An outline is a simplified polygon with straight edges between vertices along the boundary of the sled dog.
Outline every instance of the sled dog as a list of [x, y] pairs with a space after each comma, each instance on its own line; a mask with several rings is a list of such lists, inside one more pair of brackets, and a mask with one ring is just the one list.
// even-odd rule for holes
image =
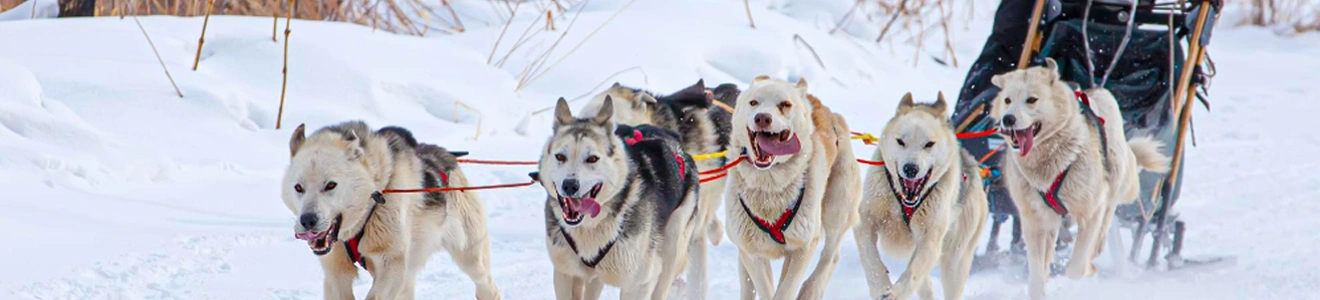
[[[807, 81], [799, 80], [796, 85], [764, 75], [755, 78], [748, 89], [739, 96], [732, 119], [733, 130], [728, 155], [730, 159], [746, 156], [747, 161], [729, 170], [726, 198], [727, 235], [739, 249], [739, 272], [742, 279], [742, 299], [751, 299], [758, 295], [767, 299], [821, 299], [838, 261], [840, 239], [857, 221], [861, 184], [858, 167], [849, 144], [849, 130], [842, 116], [833, 113], [816, 98], [807, 93]], [[774, 284], [770, 259], [784, 258], [779, 285]], [[822, 239], [825, 243], [817, 266], [809, 277], [803, 278]]]
[[1092, 261], [1101, 251], [1117, 205], [1135, 200], [1139, 191], [1138, 173], [1142, 170], [1161, 173], [1169, 171], [1169, 158], [1160, 152], [1161, 143], [1149, 137], [1126, 138], [1123, 127], [1124, 121], [1115, 97], [1107, 90], [1100, 87], [1077, 93], [1061, 80], [1054, 60], [1048, 58], [1044, 67], [1033, 67], [994, 76], [991, 82], [1002, 90], [992, 102], [991, 117], [999, 121], [999, 130], [1014, 150], [1002, 161], [1003, 179], [1022, 218], [1022, 230], [1028, 257], [1030, 298], [1037, 299], [1045, 297], [1044, 285], [1048, 279], [1048, 266], [1052, 261], [1055, 249], [1054, 245], [1062, 217], [1071, 216], [1078, 228], [1072, 255], [1066, 267], [1066, 276], [1075, 279], [1091, 275], [1096, 271]]
[[[947, 105], [942, 92], [934, 104], [914, 104], [910, 92], [901, 99], [894, 117], [887, 123], [872, 159], [886, 162], [884, 166], [872, 166], [867, 173], [860, 211], [863, 220], [854, 230], [872, 299], [909, 299], [915, 291], [923, 299], [933, 299], [933, 290], [929, 282], [929, 274], [937, 264], [942, 268], [940, 273], [945, 299], [961, 299], [963, 289], [988, 212], [988, 204], [976, 160], [960, 146], [946, 112]], [[876, 244], [879, 240], [886, 254], [905, 259], [910, 263], [894, 285], [890, 285], [889, 271], [880, 258]]]
[[364, 122], [350, 121], [321, 129], [306, 137], [303, 124], [295, 129], [290, 142], [292, 160], [283, 177], [282, 200], [298, 218], [294, 225], [295, 237], [306, 241], [314, 254], [318, 255], [325, 273], [324, 292], [326, 299], [354, 299], [353, 282], [358, 273], [356, 264], [367, 270], [374, 280], [366, 299], [413, 299], [416, 278], [434, 252], [446, 250], [461, 270], [476, 283], [476, 299], [500, 299], [498, 290], [490, 275], [490, 249], [484, 209], [478, 196], [469, 192], [408, 193], [378, 194], [384, 189], [410, 189], [469, 185], [456, 160], [456, 156], [438, 146], [418, 143], [409, 131], [398, 127], [386, 127], [373, 132]]
[[[702, 79], [695, 84], [669, 95], [655, 95], [649, 92], [616, 84], [596, 97], [585, 106], [583, 115], [593, 115], [607, 99], [612, 99], [614, 107], [614, 116], [617, 123], [628, 125], [653, 125], [678, 133], [684, 151], [691, 155], [721, 152], [727, 148], [730, 129], [730, 112], [717, 107], [712, 107], [719, 97], [735, 99], [738, 92], [736, 85], [724, 84], [711, 91], [707, 90]], [[703, 207], [699, 210], [707, 214], [699, 217], [707, 225], [706, 230], [697, 232], [694, 242], [708, 241], [718, 246], [723, 236], [722, 225], [715, 215], [721, 202], [726, 180], [722, 178], [701, 184], [700, 197]], [[721, 157], [696, 161], [699, 172], [719, 168], [726, 163], [725, 157]], [[688, 280], [694, 283], [707, 282], [705, 269], [690, 268], [688, 272]], [[703, 262], [693, 264], [704, 265], [707, 258], [704, 246], [694, 246], [690, 255], [691, 259]], [[707, 286], [699, 284], [687, 284], [687, 295], [705, 295]]]
[[[682, 151], [678, 136], [674, 133], [657, 127], [617, 125], [613, 122], [613, 101], [606, 100], [594, 117], [579, 119], [572, 115], [565, 100], [560, 98], [555, 111], [554, 133], [547, 141], [539, 163], [538, 180], [547, 192], [546, 209], [547, 248], [554, 268], [554, 286], [557, 299], [598, 299], [605, 283], [621, 288], [620, 299], [666, 299], [670, 287], [687, 264], [688, 247], [705, 247], [704, 243], [693, 239], [705, 213], [698, 197], [698, 181], [696, 167], [691, 158]], [[706, 266], [693, 264], [693, 268], [704, 270]]]

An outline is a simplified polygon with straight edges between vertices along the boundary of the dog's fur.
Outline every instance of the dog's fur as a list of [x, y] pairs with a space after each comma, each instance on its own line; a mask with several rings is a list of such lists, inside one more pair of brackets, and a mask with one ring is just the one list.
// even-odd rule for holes
[[[762, 75], [755, 78], [749, 89], [739, 96], [732, 120], [733, 128], [728, 157], [733, 160], [745, 152], [749, 160], [729, 170], [726, 198], [727, 233], [739, 249], [739, 269], [742, 280], [742, 299], [751, 299], [758, 295], [764, 298], [783, 299], [821, 299], [838, 261], [840, 239], [857, 221], [861, 185], [858, 168], [849, 143], [849, 130], [842, 116], [832, 112], [807, 91], [807, 82], [801, 79], [796, 85]], [[756, 166], [758, 148], [753, 147], [752, 133], [761, 136], [761, 132], [786, 132], [798, 136], [800, 147], [797, 153], [773, 156], [768, 166]], [[799, 197], [801, 201], [793, 220], [783, 232], [785, 243], [781, 245], [755, 224], [747, 210], [758, 218], [775, 222]], [[804, 283], [803, 278], [822, 239], [825, 245], [816, 269]], [[785, 258], [779, 285], [774, 285], [770, 259]], [[758, 115], [771, 120], [760, 125], [754, 120]]]
[[[1000, 121], [1000, 132], [1015, 148], [1035, 150], [1010, 152], [1003, 161], [1003, 177], [1022, 218], [1023, 237], [1026, 243], [1030, 275], [1029, 294], [1032, 299], [1045, 297], [1044, 285], [1048, 279], [1048, 265], [1052, 261], [1055, 249], [1054, 245], [1062, 217], [1045, 204], [1039, 192], [1048, 191], [1058, 175], [1066, 169], [1071, 168], [1059, 191], [1059, 197], [1078, 227], [1078, 232], [1066, 272], [1067, 276], [1075, 279], [1094, 274], [1093, 260], [1101, 251], [1117, 205], [1137, 199], [1139, 190], [1138, 174], [1141, 169], [1153, 172], [1167, 172], [1169, 159], [1158, 150], [1163, 144], [1148, 137], [1127, 138], [1123, 131], [1124, 121], [1116, 100], [1108, 90], [1097, 88], [1085, 91], [1094, 112], [1106, 121], [1099, 129], [1083, 114], [1073, 90], [1061, 80], [1055, 62], [1047, 58], [1045, 67], [1033, 67], [994, 76], [991, 82], [1002, 89], [992, 103], [991, 117]], [[1034, 145], [1022, 145], [1013, 137], [1020, 132], [1034, 132]], [[1107, 144], [1102, 148], [1098, 130], [1103, 130], [1107, 137]], [[1010, 116], [1013, 124], [1004, 119]]]
[[[616, 83], [585, 106], [583, 115], [593, 115], [607, 99], [613, 101], [615, 122], [627, 125], [654, 125], [678, 133], [681, 139], [684, 151], [691, 155], [696, 155], [724, 151], [728, 146], [730, 127], [730, 112], [714, 106], [713, 101], [721, 101], [730, 106], [740, 92], [734, 84], [724, 84], [712, 90], [707, 90], [702, 79], [695, 84], [669, 95], [660, 95]], [[709, 221], [705, 232], [698, 232], [695, 241], [707, 240], [718, 246], [723, 236], [722, 224], [714, 214], [718, 210], [727, 180], [722, 178], [702, 183], [699, 196], [704, 207], [699, 210], [708, 214], [700, 217]], [[687, 295], [694, 297], [706, 294], [706, 286], [699, 283], [706, 282], [706, 269], [689, 269]], [[696, 161], [699, 171], [715, 170], [726, 163], [725, 157]], [[702, 261], [694, 264], [703, 265], [707, 257], [704, 247], [694, 247], [690, 259]]]
[[476, 283], [476, 299], [499, 299], [498, 291], [490, 275], [490, 253], [484, 209], [477, 195], [467, 192], [385, 194], [384, 204], [373, 204], [372, 193], [386, 189], [411, 189], [443, 186], [437, 170], [447, 172], [449, 185], [465, 187], [468, 183], [454, 156], [441, 147], [417, 142], [409, 131], [396, 127], [387, 127], [374, 132], [363, 122], [351, 121], [323, 128], [305, 138], [302, 124], [294, 131], [290, 144], [292, 159], [283, 179], [282, 200], [299, 220], [295, 225], [295, 234], [309, 236], [309, 244], [319, 256], [325, 274], [324, 293], [326, 299], [354, 299], [352, 287], [358, 271], [342, 242], [364, 232], [358, 248], [365, 260], [366, 268], [374, 280], [366, 299], [413, 299], [416, 277], [433, 253], [445, 249], [460, 268]]
[[[591, 118], [579, 119], [573, 117], [562, 97], [557, 105], [554, 133], [547, 142], [539, 166], [539, 180], [548, 193], [546, 209], [547, 247], [555, 269], [554, 282], [557, 299], [598, 299], [604, 284], [620, 287], [620, 299], [666, 299], [669, 288], [686, 266], [689, 247], [698, 248], [704, 253], [705, 242], [692, 238], [703, 223], [701, 216], [710, 214], [701, 211], [696, 168], [690, 157], [681, 151], [677, 135], [658, 127], [617, 125], [613, 121], [613, 101], [604, 101], [600, 111]], [[578, 208], [567, 208], [589, 202], [598, 205], [599, 215], [588, 215]], [[695, 261], [693, 268], [704, 270], [705, 266]], [[634, 138], [634, 131], [644, 137], [639, 141]], [[587, 261], [597, 260], [598, 264], [593, 267]]]
[[[942, 92], [935, 104], [913, 104], [912, 94], [907, 94], [900, 102], [895, 115], [887, 124], [872, 159], [887, 162], [884, 166], [871, 166], [864, 183], [864, 196], [859, 209], [862, 219], [854, 232], [872, 298], [882, 299], [908, 299], [915, 291], [924, 299], [933, 299], [933, 291], [929, 282], [929, 274], [937, 264], [941, 267], [941, 278], [945, 299], [961, 299], [964, 285], [968, 275], [977, 244], [988, 214], [988, 204], [975, 158], [961, 148], [946, 113], [947, 105]], [[910, 265], [891, 287], [888, 268], [881, 261], [876, 244], [879, 240], [887, 255], [910, 259]], [[900, 198], [908, 200], [908, 205], [918, 205], [906, 224]], [[919, 182], [916, 189], [905, 189], [904, 180]]]

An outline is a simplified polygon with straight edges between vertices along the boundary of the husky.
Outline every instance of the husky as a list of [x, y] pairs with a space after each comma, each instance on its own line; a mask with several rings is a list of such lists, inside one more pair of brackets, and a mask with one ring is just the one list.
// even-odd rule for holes
[[[599, 299], [604, 283], [621, 288], [620, 299], [666, 299], [670, 287], [687, 264], [688, 247], [705, 247], [705, 243], [693, 239], [705, 213], [698, 197], [699, 189], [696, 167], [690, 156], [683, 152], [677, 134], [657, 127], [617, 125], [613, 121], [613, 101], [604, 101], [600, 111], [592, 117], [579, 119], [572, 115], [565, 100], [561, 98], [556, 106], [554, 132], [545, 145], [536, 178], [547, 192], [546, 209], [547, 248], [554, 267], [554, 286], [557, 299]], [[690, 267], [705, 270], [699, 259]]]
[[[643, 90], [624, 86], [616, 82], [612, 87], [596, 97], [584, 107], [584, 115], [593, 115], [608, 98], [613, 102], [615, 121], [620, 124], [631, 125], [653, 125], [679, 134], [683, 150], [691, 155], [721, 152], [727, 149], [731, 127], [729, 120], [731, 111], [712, 106], [729, 103], [735, 100], [739, 92], [735, 84], [723, 84], [711, 91], [706, 88], [703, 79], [693, 85], [668, 95], [656, 95]], [[699, 197], [703, 206], [700, 210], [708, 214], [699, 217], [707, 222], [706, 232], [697, 232], [696, 243], [707, 240], [714, 245], [719, 245], [723, 236], [723, 227], [715, 214], [721, 202], [726, 179], [720, 178], [702, 184]], [[727, 163], [724, 156], [702, 160], [696, 162], [699, 172], [718, 168]], [[706, 270], [693, 268], [688, 270], [688, 280], [699, 283], [706, 282]], [[702, 266], [707, 258], [704, 247], [692, 246], [691, 259], [703, 261]], [[706, 287], [699, 284], [687, 284], [687, 295], [706, 295]]]
[[1058, 229], [1064, 216], [1070, 216], [1078, 226], [1074, 247], [1065, 271], [1066, 276], [1076, 279], [1095, 274], [1093, 259], [1100, 254], [1117, 205], [1135, 200], [1139, 192], [1138, 174], [1142, 170], [1158, 173], [1168, 172], [1170, 158], [1160, 153], [1161, 143], [1149, 137], [1127, 138], [1124, 132], [1124, 121], [1115, 97], [1106, 89], [1096, 88], [1077, 93], [1061, 79], [1054, 59], [1046, 59], [1046, 65], [1017, 70], [992, 77], [992, 83], [1002, 90], [994, 99], [990, 116], [998, 121], [999, 131], [1017, 155], [1008, 154], [1002, 163], [1003, 179], [1022, 218], [1022, 230], [1027, 252], [1029, 273], [1029, 297], [1036, 299], [1045, 297], [1044, 286], [1049, 277], [1048, 266], [1053, 258]]
[[[726, 196], [726, 232], [739, 251], [739, 272], [742, 279], [742, 298], [805, 299], [821, 299], [838, 261], [841, 237], [858, 222], [858, 203], [861, 191], [859, 170], [849, 143], [849, 129], [842, 116], [832, 112], [814, 96], [807, 93], [807, 82], [803, 78], [795, 84], [761, 75], [755, 78], [748, 89], [738, 97], [732, 119], [733, 130], [728, 155], [730, 159], [745, 155], [747, 161], [728, 170]], [[807, 279], [803, 278], [822, 239], [825, 243], [817, 267]], [[784, 259], [780, 281], [774, 284], [770, 259]]]
[[409, 130], [397, 127], [386, 127], [373, 132], [364, 122], [350, 121], [316, 130], [311, 136], [305, 136], [303, 124], [295, 128], [290, 143], [292, 160], [283, 177], [282, 199], [297, 218], [294, 225], [295, 237], [306, 241], [314, 254], [318, 256], [325, 274], [324, 293], [326, 299], [354, 299], [353, 282], [358, 273], [355, 263], [367, 270], [374, 279], [366, 299], [410, 299], [414, 298], [416, 277], [433, 253], [446, 249], [458, 266], [475, 283], [477, 299], [500, 299], [498, 290], [490, 274], [490, 246], [483, 205], [477, 195], [469, 192], [397, 193], [380, 194], [385, 189], [413, 189], [468, 185], [467, 179], [457, 164], [455, 155], [438, 146], [418, 143]]
[[[860, 208], [861, 223], [853, 230], [872, 299], [908, 299], [915, 291], [923, 299], [933, 299], [933, 291], [929, 281], [929, 274], [937, 264], [941, 267], [940, 277], [946, 299], [960, 299], [989, 209], [977, 161], [970, 153], [960, 147], [952, 125], [946, 115], [947, 103], [941, 92], [935, 104], [915, 104], [910, 93], [902, 98], [892, 119], [888, 122], [872, 159], [887, 162], [884, 166], [871, 167], [866, 176]], [[886, 254], [907, 259], [910, 263], [895, 285], [890, 284], [889, 271], [880, 258], [876, 244], [879, 240]]]

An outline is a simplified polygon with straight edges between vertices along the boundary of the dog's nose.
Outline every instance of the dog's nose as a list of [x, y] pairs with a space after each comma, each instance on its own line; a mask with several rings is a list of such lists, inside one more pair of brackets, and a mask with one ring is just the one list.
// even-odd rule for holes
[[766, 113], [759, 113], [754, 116], [754, 121], [757, 126], [761, 128], [766, 128], [770, 127], [772, 120], [770, 115]]
[[305, 213], [300, 216], [299, 222], [305, 229], [309, 230], [313, 230], [318, 223], [319, 219], [317, 215], [313, 213]]
[[1006, 127], [1012, 127], [1016, 124], [1016, 120], [1015, 116], [1011, 115], [1006, 115], [1001, 120], [1002, 124]]
[[919, 171], [918, 167], [914, 164], [912, 163], [908, 163], [903, 166], [903, 172], [906, 177], [911, 178], [915, 178], [917, 175]]
[[565, 193], [569, 196], [575, 196], [578, 194], [580, 187], [578, 180], [574, 179], [567, 179], [562, 182], [562, 188]]

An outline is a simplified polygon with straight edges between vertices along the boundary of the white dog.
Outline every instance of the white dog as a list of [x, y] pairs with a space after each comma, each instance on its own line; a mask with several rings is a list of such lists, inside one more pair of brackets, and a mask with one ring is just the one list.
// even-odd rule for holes
[[[807, 92], [807, 83], [802, 79], [795, 85], [763, 75], [754, 79], [749, 89], [740, 95], [732, 119], [732, 133], [728, 156], [731, 160], [745, 155], [748, 161], [729, 170], [726, 198], [727, 235], [739, 248], [739, 264], [744, 299], [754, 299], [753, 291], [762, 298], [785, 299], [821, 299], [838, 261], [840, 239], [857, 221], [857, 207], [860, 196], [860, 181], [857, 163], [849, 145], [849, 130], [842, 117], [832, 112]], [[803, 283], [803, 278], [822, 239], [825, 245], [815, 271]], [[777, 287], [774, 283], [770, 259], [784, 258], [782, 274]]]
[[1045, 297], [1044, 285], [1048, 279], [1048, 265], [1052, 261], [1059, 227], [1064, 216], [1072, 216], [1079, 227], [1066, 273], [1069, 278], [1081, 278], [1095, 273], [1093, 259], [1102, 251], [1107, 232], [1117, 205], [1137, 199], [1139, 191], [1138, 173], [1142, 169], [1153, 172], [1167, 172], [1170, 159], [1159, 151], [1162, 144], [1148, 137], [1126, 138], [1123, 127], [1124, 121], [1116, 100], [1108, 90], [1097, 88], [1078, 93], [1061, 80], [1054, 60], [1047, 58], [1045, 67], [1034, 67], [993, 76], [992, 83], [1002, 89], [992, 103], [991, 117], [1000, 121], [1000, 134], [1005, 136], [1016, 153], [1009, 153], [1003, 161], [1003, 178], [1022, 219], [1023, 238], [1026, 244], [1030, 274], [1029, 295], [1034, 299]]
[[484, 300], [499, 299], [499, 293], [490, 275], [490, 254], [485, 215], [481, 200], [474, 194], [465, 192], [378, 194], [384, 189], [410, 189], [469, 185], [454, 155], [437, 146], [418, 143], [407, 129], [388, 127], [372, 132], [364, 122], [352, 121], [324, 128], [305, 138], [302, 124], [295, 130], [290, 143], [292, 160], [285, 173], [282, 186], [283, 201], [299, 220], [294, 226], [296, 237], [307, 241], [313, 253], [319, 256], [325, 274], [324, 293], [326, 299], [354, 299], [352, 284], [358, 273], [355, 264], [361, 265], [375, 279], [366, 299], [413, 299], [416, 277], [433, 253], [446, 249], [458, 266], [476, 283], [476, 298]]
[[[871, 167], [866, 178], [860, 213], [863, 218], [854, 233], [872, 297], [887, 299], [909, 299], [913, 292], [918, 292], [922, 299], [933, 299], [933, 291], [929, 281], [929, 274], [937, 264], [941, 267], [941, 277], [945, 299], [960, 299], [980, 235], [988, 216], [988, 204], [975, 158], [961, 148], [946, 113], [947, 105], [942, 93], [935, 104], [914, 104], [910, 93], [900, 101], [896, 114], [887, 124], [873, 158], [885, 162], [884, 166]], [[887, 268], [881, 260], [876, 245], [878, 239], [887, 254], [907, 259], [911, 262], [894, 285], [890, 285]]]

